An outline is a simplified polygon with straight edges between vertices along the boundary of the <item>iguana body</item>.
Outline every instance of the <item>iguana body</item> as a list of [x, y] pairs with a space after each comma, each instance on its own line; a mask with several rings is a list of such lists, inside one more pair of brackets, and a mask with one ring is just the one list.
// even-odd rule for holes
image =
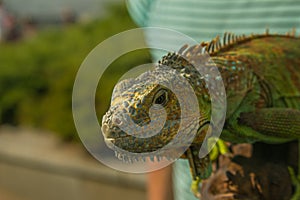
[[[210, 95], [202, 76], [195, 70], [193, 66], [182, 57], [196, 59], [201, 55], [197, 49], [204, 47], [219, 70], [225, 86], [227, 99], [227, 110], [225, 123], [221, 138], [227, 141], [235, 143], [252, 143], [258, 141], [268, 143], [280, 143], [300, 139], [300, 38], [296, 37], [291, 33], [286, 35], [271, 35], [267, 34], [236, 37], [232, 34], [225, 34], [221, 43], [218, 38], [210, 42], [188, 48], [183, 48], [177, 53], [168, 54], [152, 72], [158, 79], [165, 77], [159, 74], [165, 65], [177, 71], [188, 80], [197, 95], [201, 117], [197, 134], [191, 145], [182, 157], [188, 158], [192, 169], [193, 178], [207, 178], [210, 174], [210, 163], [209, 158], [199, 159], [198, 155], [199, 149], [208, 130], [211, 113], [211, 104]], [[180, 107], [173, 93], [159, 84], [146, 85], [145, 77], [149, 76], [149, 71], [146, 76], [142, 75], [134, 80], [124, 81], [117, 86], [114, 92], [110, 110], [103, 119], [102, 130], [105, 137], [109, 139], [108, 143], [112, 143], [121, 148], [133, 152], [153, 151], [160, 148], [174, 138], [180, 119]], [[127, 134], [118, 128], [118, 124], [122, 123], [122, 119], [111, 120], [121, 112], [128, 112], [133, 121], [141, 126], [150, 123], [149, 108], [154, 104], [160, 104], [167, 110], [167, 120], [160, 133], [150, 138], [137, 138]], [[126, 109], [118, 109], [125, 103]]]

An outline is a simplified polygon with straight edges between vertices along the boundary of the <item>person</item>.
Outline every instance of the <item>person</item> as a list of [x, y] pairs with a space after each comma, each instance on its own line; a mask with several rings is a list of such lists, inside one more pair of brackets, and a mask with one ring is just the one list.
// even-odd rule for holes
[[[271, 0], [232, 0], [228, 1], [218, 0], [211, 1], [207, 0], [142, 0], [127, 0], [127, 6], [129, 13], [138, 26], [143, 27], [159, 27], [173, 29], [189, 36], [198, 41], [208, 41], [225, 32], [232, 32], [236, 34], [264, 33], [267, 27], [272, 33], [285, 33], [295, 28], [297, 33], [300, 28], [300, 0], [289, 0], [285, 1]], [[178, 159], [173, 166], [169, 166], [157, 172], [150, 173], [148, 176], [148, 200], [169, 200], [173, 199], [172, 186], [175, 200], [193, 200], [197, 199], [190, 190], [190, 185], [192, 181], [187, 160]], [[174, 41], [166, 35], [155, 35], [157, 41], [168, 46], [173, 45]], [[164, 53], [152, 52], [153, 58], [156, 62]], [[151, 42], [151, 35], [145, 33], [147, 42]], [[170, 182], [173, 179], [173, 187]], [[173, 173], [173, 178], [169, 178]]]
[[5, 9], [4, 4], [2, 0], [0, 0], [0, 41], [8, 41], [8, 40], [12, 41], [18, 39], [21, 35], [18, 25], [16, 21], [16, 18], [12, 15]]
[[4, 27], [6, 15], [7, 15], [5, 9], [4, 10], [4, 5], [2, 0], [0, 0], [0, 41], [3, 40], [4, 36], [4, 31], [5, 33]]

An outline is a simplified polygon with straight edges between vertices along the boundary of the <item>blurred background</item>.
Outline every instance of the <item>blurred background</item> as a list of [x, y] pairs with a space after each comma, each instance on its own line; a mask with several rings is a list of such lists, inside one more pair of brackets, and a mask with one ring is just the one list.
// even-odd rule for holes
[[[88, 154], [78, 138], [72, 116], [72, 89], [76, 73], [87, 54], [98, 44], [109, 37], [122, 31], [137, 27], [130, 18], [126, 9], [125, 1], [121, 0], [22, 0], [0, 0], [0, 200], [67, 199], [77, 200], [84, 199], [145, 199], [145, 175], [135, 175], [118, 172], [102, 165]], [[150, 56], [148, 52], [142, 50], [133, 52], [121, 57], [110, 66], [100, 81], [96, 99], [96, 106], [99, 121], [108, 107], [113, 86], [122, 75], [131, 68], [141, 64], [150, 62]]]

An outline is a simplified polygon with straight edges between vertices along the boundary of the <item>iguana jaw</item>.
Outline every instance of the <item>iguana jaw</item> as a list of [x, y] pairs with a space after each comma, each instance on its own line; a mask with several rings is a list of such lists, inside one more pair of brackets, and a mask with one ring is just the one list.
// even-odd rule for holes
[[[163, 145], [159, 145], [155, 146], [151, 145], [147, 146], [147, 148], [137, 147], [133, 145], [129, 145], [126, 147], [124, 147], [124, 144], [129, 144], [132, 139], [131, 135], [126, 137], [114, 138], [105, 138], [105, 143], [106, 141], [107, 146], [115, 152], [115, 157], [122, 161], [130, 163], [140, 161], [144, 162], [149, 159], [151, 161], [159, 161], [165, 159], [170, 161], [174, 161], [179, 158], [183, 159], [187, 159], [186, 153], [182, 154], [177, 154], [175, 149], [162, 149]], [[194, 140], [191, 145], [192, 147], [194, 142], [196, 144], [202, 143], [206, 135], [210, 125], [204, 124], [200, 129]], [[183, 143], [175, 147], [178, 149], [183, 148], [189, 148], [189, 143], [188, 145]], [[139, 143], [137, 140], [133, 143]], [[155, 151], [159, 152], [153, 154]]]
[[[178, 125], [174, 126], [174, 128], [164, 129], [157, 135], [147, 138], [143, 138], [135, 137], [126, 133], [119, 128], [120, 127], [114, 126], [112, 125], [110, 128], [108, 124], [104, 124], [103, 126], [102, 124], [102, 133], [104, 137], [105, 141], [109, 148], [113, 149], [114, 147], [115, 146], [129, 152], [136, 153], [153, 152], [159, 150], [165, 146], [172, 140], [174, 135], [176, 135], [176, 130], [178, 127]], [[177, 148], [181, 148], [189, 145], [182, 142], [181, 144], [176, 146]], [[171, 123], [173, 122], [168, 122]]]

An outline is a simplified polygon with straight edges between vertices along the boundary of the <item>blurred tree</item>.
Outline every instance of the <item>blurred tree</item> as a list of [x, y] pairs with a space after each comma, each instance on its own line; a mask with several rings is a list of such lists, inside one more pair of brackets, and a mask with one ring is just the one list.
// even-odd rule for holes
[[[72, 90], [77, 70], [79, 69], [80, 65], [89, 52], [99, 43], [109, 37], [122, 31], [136, 27], [128, 16], [125, 6], [116, 5], [109, 8], [110, 12], [107, 18], [86, 24], [75, 24], [71, 25], [66, 28], [49, 28], [38, 33], [36, 37], [16, 43], [0, 45], [0, 124], [7, 124], [33, 126], [51, 130], [58, 133], [66, 140], [72, 140], [77, 137], [72, 116]], [[123, 56], [111, 65], [100, 82], [98, 87], [101, 92], [97, 92], [96, 105], [100, 119], [107, 108], [110, 98], [112, 89], [119, 77], [130, 68], [146, 62], [150, 61], [150, 57], [147, 51], [141, 51]]]

